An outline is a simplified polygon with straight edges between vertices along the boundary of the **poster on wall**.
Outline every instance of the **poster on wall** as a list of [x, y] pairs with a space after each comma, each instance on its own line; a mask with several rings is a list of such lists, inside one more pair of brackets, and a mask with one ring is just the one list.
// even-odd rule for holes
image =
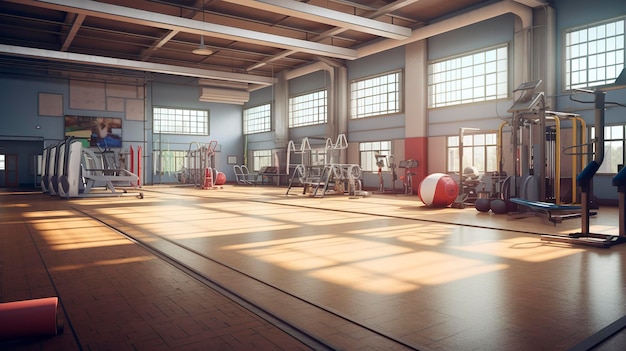
[[122, 118], [98, 117], [70, 116], [65, 115], [65, 137], [71, 136], [83, 140], [83, 146], [88, 147], [99, 147], [103, 149], [114, 148], [122, 148]]

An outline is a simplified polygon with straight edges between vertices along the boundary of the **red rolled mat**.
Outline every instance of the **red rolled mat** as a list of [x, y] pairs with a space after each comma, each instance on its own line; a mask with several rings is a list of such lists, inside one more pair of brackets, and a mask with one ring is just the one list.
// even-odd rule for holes
[[0, 303], [0, 340], [9, 339], [40, 336], [53, 336], [62, 332], [62, 327], [60, 327], [57, 317], [58, 297], [51, 297], [49, 298], [44, 298], [4, 303]]

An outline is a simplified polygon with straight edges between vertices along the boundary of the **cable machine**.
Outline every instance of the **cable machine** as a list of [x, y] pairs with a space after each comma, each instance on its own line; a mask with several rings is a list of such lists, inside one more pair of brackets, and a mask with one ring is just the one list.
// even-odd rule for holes
[[[538, 80], [521, 84], [514, 92], [522, 92], [514, 104], [508, 111], [514, 113], [510, 121], [500, 126], [498, 139], [502, 139], [502, 127], [508, 123], [511, 127], [511, 141], [515, 158], [513, 174], [503, 181], [502, 190], [504, 199], [515, 198], [544, 201], [546, 200], [546, 188], [545, 183], [546, 171], [545, 167], [546, 161], [546, 144], [543, 137], [535, 146], [536, 135], [542, 136], [546, 129], [545, 100], [543, 92], [535, 92], [542, 81]], [[500, 149], [499, 164], [499, 172], [502, 173], [502, 158]], [[530, 145], [528, 149], [523, 146]], [[503, 146], [500, 141], [500, 148]]]

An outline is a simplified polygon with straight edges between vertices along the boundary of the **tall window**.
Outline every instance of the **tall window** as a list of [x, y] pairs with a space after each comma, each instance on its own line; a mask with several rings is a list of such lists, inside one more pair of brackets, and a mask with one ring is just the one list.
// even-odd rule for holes
[[619, 20], [586, 26], [587, 27], [573, 29], [567, 32], [565, 36], [565, 90], [609, 84], [613, 83], [624, 67], [625, 55], [625, 17]]
[[314, 92], [289, 98], [289, 128], [326, 123], [327, 119], [327, 90], [322, 90]]
[[[391, 141], [376, 141], [374, 142], [363, 142], [359, 144], [360, 156], [360, 166], [363, 171], [374, 172], [378, 171], [376, 155], [386, 156], [389, 162], [389, 156], [392, 155], [391, 145]], [[389, 169], [388, 166], [390, 165], [386, 161], [382, 171], [385, 171]]]
[[[483, 133], [479, 134], [467, 134], [463, 136], [463, 170], [467, 167], [476, 167], [480, 173], [497, 171], [497, 137], [496, 133]], [[447, 139], [447, 172], [459, 172], [459, 135], [455, 136], [449, 136]]]
[[505, 98], [508, 96], [508, 47], [505, 45], [451, 58], [434, 61], [428, 64], [428, 85], [429, 107], [432, 108]]
[[253, 153], [253, 171], [259, 171], [261, 168], [272, 165], [272, 151], [270, 150], [254, 150]]
[[[625, 129], [626, 125], [614, 125], [610, 126], [605, 126], [604, 133], [604, 159], [597, 173], [614, 174], [618, 173], [618, 165], [624, 164], [624, 148], [626, 145], [625, 137], [626, 133]], [[591, 138], [595, 140], [595, 127], [591, 127]]]
[[182, 170], [187, 166], [187, 151], [171, 150], [155, 150], [153, 153], [153, 158], [154, 162], [153, 169], [154, 174], [169, 175], [174, 175]]
[[193, 135], [209, 135], [209, 111], [205, 110], [181, 109], [175, 108], [155, 107], [153, 111], [154, 129], [154, 133]]
[[373, 116], [391, 114], [400, 112], [401, 108], [400, 98], [401, 94], [401, 72], [398, 71], [390, 73], [354, 81], [350, 84], [351, 92], [351, 118], [361, 118]]
[[4, 170], [6, 169], [5, 160], [5, 156], [4, 154], [0, 154], [0, 170]]
[[250, 134], [271, 131], [271, 104], [266, 104], [246, 109], [243, 112], [243, 134]]

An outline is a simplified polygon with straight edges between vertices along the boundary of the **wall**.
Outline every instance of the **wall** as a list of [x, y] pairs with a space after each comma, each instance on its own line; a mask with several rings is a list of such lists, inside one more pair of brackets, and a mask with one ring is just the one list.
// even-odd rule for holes
[[[564, 34], [566, 30], [607, 20], [615, 19], [626, 14], [626, 2], [619, 0], [604, 0], [592, 7], [588, 1], [582, 0], [554, 0], [554, 6], [558, 9], [556, 13], [557, 21], [557, 30], [556, 45], [557, 53], [556, 57], [558, 69], [556, 71], [556, 83], [557, 91], [556, 108], [560, 111], [579, 113], [590, 127], [595, 124], [595, 113], [593, 109], [594, 104], [582, 104], [571, 101], [569, 92], [565, 91], [563, 62], [565, 58], [563, 53], [564, 41]], [[594, 178], [593, 187], [594, 195], [602, 199], [617, 199], [617, 193], [615, 187], [611, 186], [612, 175], [597, 174]], [[605, 125], [609, 125], [619, 123], [623, 124], [625, 120], [626, 108], [607, 104], [605, 112]], [[605, 101], [622, 102], [626, 101], [626, 89], [607, 91]], [[592, 101], [594, 97], [584, 94], [577, 94], [576, 99]]]
[[[33, 172], [33, 157], [46, 146], [64, 139], [64, 115], [122, 118], [122, 148], [117, 151], [127, 151], [131, 145], [136, 149], [143, 146], [144, 184], [176, 181], [175, 176], [163, 177], [153, 175], [152, 143], [158, 140], [170, 145], [171, 150], [188, 150], [191, 141], [205, 142], [214, 139], [220, 143], [214, 167], [226, 174], [228, 180], [235, 181], [232, 166], [227, 163], [227, 156], [236, 156], [238, 160], [243, 160], [242, 113], [242, 106], [236, 105], [198, 102], [199, 92], [197, 86], [188, 86], [167, 82], [155, 82], [147, 85], [126, 83], [122, 77], [115, 81], [73, 79], [32, 74], [17, 71], [13, 74], [3, 73], [0, 77], [0, 102], [4, 107], [0, 137], [0, 152], [7, 154], [17, 154], [19, 165], [19, 186], [31, 187], [37, 185]], [[210, 113], [210, 135], [205, 137], [169, 135], [151, 135], [152, 105], [157, 106], [208, 109]], [[0, 173], [0, 186], [4, 185], [4, 177]], [[32, 143], [37, 145], [38, 152], [33, 151]]]
[[[503, 44], [509, 44], [509, 57], [510, 61], [509, 72], [513, 72], [513, 64], [516, 54], [512, 51], [513, 44], [514, 30], [513, 26], [514, 16], [509, 14], [501, 16], [460, 29], [445, 33], [428, 39], [428, 60], [435, 60]], [[459, 128], [464, 127], [478, 128], [482, 130], [496, 130], [501, 122], [501, 117], [511, 117], [507, 110], [512, 106], [512, 99], [489, 101], [432, 109], [428, 110], [428, 136], [457, 135]], [[509, 92], [514, 89], [513, 75], [509, 74]]]
[[[227, 161], [227, 156], [236, 156], [239, 164], [243, 164], [243, 152], [244, 140], [241, 132], [242, 128], [242, 106], [239, 105], [199, 102], [199, 87], [194, 85], [184, 85], [160, 83], [154, 83], [149, 87], [151, 106], [177, 108], [204, 109], [209, 110], [209, 136], [161, 135], [152, 135], [150, 127], [147, 131], [147, 140], [162, 140], [170, 143], [170, 150], [189, 150], [191, 142], [206, 144], [215, 139], [218, 143], [215, 156], [215, 162], [212, 166], [226, 175], [228, 181], [236, 181], [232, 167]], [[151, 146], [148, 146], [148, 154], [150, 159], [146, 164], [146, 171], [150, 170], [151, 180], [156, 183], [163, 182], [163, 183], [176, 181], [172, 178], [161, 178], [153, 174], [152, 169]], [[151, 114], [148, 110], [150, 116], [149, 121], [151, 120]]]
[[[61, 75], [44, 76], [32, 74], [27, 71], [16, 70], [12, 73], [1, 73], [0, 78], [0, 102], [3, 106], [2, 127], [0, 134], [0, 149], [2, 153], [18, 155], [18, 182], [21, 187], [38, 187], [38, 181], [35, 177], [35, 155], [40, 154], [43, 148], [65, 138], [65, 115], [91, 117], [111, 117], [123, 119], [123, 148], [136, 138], [142, 141], [143, 119], [143, 87], [134, 86], [117, 82], [111, 83], [88, 81], [81, 77], [71, 78]], [[132, 111], [132, 115], [141, 114], [140, 121], [130, 121], [125, 118], [127, 111]], [[38, 145], [38, 151], [33, 150], [33, 145]], [[136, 112], [137, 101], [141, 111]], [[72, 93], [71, 87], [79, 88]], [[92, 89], [96, 84], [98, 89]]]

